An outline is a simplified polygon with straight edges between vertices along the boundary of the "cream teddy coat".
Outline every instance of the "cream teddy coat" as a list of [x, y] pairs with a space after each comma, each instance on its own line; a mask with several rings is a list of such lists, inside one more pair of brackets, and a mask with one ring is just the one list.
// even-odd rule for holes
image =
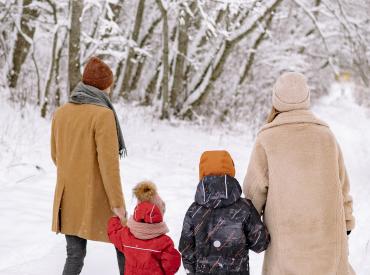
[[341, 151], [335, 138], [328, 125], [315, 117], [310, 110], [292, 110], [278, 115], [273, 122], [265, 125], [259, 133], [250, 159], [250, 163], [244, 183], [243, 190], [247, 198], [251, 200], [259, 212], [263, 214], [264, 220], [271, 235], [271, 243], [265, 254], [263, 270], [264, 275], [348, 275], [354, 273], [348, 261], [348, 241], [346, 233], [354, 228], [354, 218], [352, 214], [352, 199], [349, 193], [350, 186]]

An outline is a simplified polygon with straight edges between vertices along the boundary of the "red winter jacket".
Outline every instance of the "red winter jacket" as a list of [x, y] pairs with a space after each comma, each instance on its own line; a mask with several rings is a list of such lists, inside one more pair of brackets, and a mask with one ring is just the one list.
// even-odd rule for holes
[[108, 235], [110, 240], [125, 256], [125, 268], [124, 275], [174, 275], [178, 270], [181, 263], [181, 257], [179, 252], [174, 248], [174, 244], [171, 238], [167, 235], [163, 235], [153, 239], [147, 240], [142, 240], [135, 238], [128, 228], [121, 225], [121, 223], [118, 217], [113, 217], [109, 220], [108, 227]]

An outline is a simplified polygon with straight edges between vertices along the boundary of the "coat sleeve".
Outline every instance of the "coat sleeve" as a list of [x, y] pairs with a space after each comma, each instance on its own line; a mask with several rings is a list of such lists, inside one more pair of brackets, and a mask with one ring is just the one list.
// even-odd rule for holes
[[120, 178], [118, 140], [114, 115], [112, 111], [107, 109], [106, 111], [99, 116], [95, 124], [95, 139], [100, 172], [104, 186], [111, 208], [125, 207]]
[[55, 165], [57, 164], [56, 149], [55, 130], [55, 116], [52, 121], [51, 132], [51, 138], [50, 142], [51, 146], [51, 157]]
[[259, 253], [267, 249], [270, 242], [270, 236], [266, 227], [262, 221], [261, 222], [261, 217], [255, 208], [250, 200], [244, 200], [248, 206], [250, 213], [249, 217], [245, 221], [243, 227], [244, 227], [244, 231], [247, 241], [248, 248], [257, 253]]
[[338, 144], [339, 158], [338, 157], [339, 170], [339, 175], [341, 186], [342, 191], [344, 208], [346, 225], [346, 230], [349, 231], [353, 230], [355, 226], [355, 219], [353, 215], [353, 200], [350, 194], [350, 184], [349, 179], [344, 162], [344, 161], [341, 149], [340, 148]]
[[162, 252], [161, 257], [161, 264], [164, 271], [165, 275], [171, 275], [175, 274], [178, 270], [181, 264], [181, 256], [179, 252], [175, 249], [173, 241], [169, 238], [164, 249]]
[[261, 215], [265, 206], [266, 202], [268, 187], [268, 166], [267, 157], [264, 149], [262, 145], [257, 138], [257, 140], [251, 155], [249, 165], [245, 179], [243, 185], [243, 191], [247, 199], [251, 200], [253, 204]]
[[183, 264], [187, 274], [195, 274], [196, 268], [195, 244], [194, 226], [193, 226], [191, 214], [193, 211], [194, 207], [192, 205], [187, 212], [184, 219], [182, 231], [180, 240], [179, 244], [179, 248], [180, 252], [182, 255]]
[[124, 232], [125, 228], [126, 227], [123, 227], [119, 218], [117, 217], [111, 217], [108, 222], [108, 226], [107, 231], [108, 237], [112, 244], [114, 244], [116, 248], [123, 252], [122, 241], [122, 236]]

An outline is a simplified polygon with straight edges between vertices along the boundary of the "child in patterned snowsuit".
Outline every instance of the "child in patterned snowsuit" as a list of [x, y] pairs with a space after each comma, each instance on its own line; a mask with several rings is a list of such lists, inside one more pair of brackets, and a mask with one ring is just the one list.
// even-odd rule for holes
[[241, 188], [235, 177], [235, 170], [233, 161], [229, 153], [225, 151], [209, 151], [202, 154], [199, 167], [200, 179], [195, 196], [195, 201], [188, 210], [185, 217], [179, 247], [182, 257], [184, 266], [188, 274], [211, 274], [244, 275], [249, 274], [249, 249], [258, 253], [263, 251], [267, 248], [270, 238], [267, 230], [251, 201], [241, 198]]

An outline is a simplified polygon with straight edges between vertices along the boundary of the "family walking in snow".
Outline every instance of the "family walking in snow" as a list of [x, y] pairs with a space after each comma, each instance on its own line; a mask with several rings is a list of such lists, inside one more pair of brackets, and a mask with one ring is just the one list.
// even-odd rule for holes
[[273, 88], [272, 101], [272, 110], [267, 122], [258, 133], [250, 159], [244, 183], [240, 185], [235, 177], [234, 161], [227, 151], [207, 151], [202, 154], [199, 165], [199, 183], [195, 191], [195, 198], [185, 215], [178, 251], [169, 235], [169, 229], [164, 221], [166, 207], [154, 183], [147, 181], [137, 184], [133, 191], [137, 201], [134, 213], [128, 218], [120, 178], [119, 158], [127, 153], [118, 118], [109, 98], [113, 77], [111, 68], [95, 56], [86, 64], [81, 82], [74, 90], [68, 103], [58, 109], [53, 116], [51, 139], [51, 156], [57, 168], [57, 181], [54, 200], [52, 231], [66, 235], [67, 256], [62, 275], [79, 275], [84, 265], [87, 240], [110, 242], [115, 246], [120, 274], [130, 275], [171, 275], [178, 271], [182, 261], [187, 274], [250, 275], [249, 260], [249, 250], [259, 253], [265, 250], [262, 274], [269, 275], [355, 275], [348, 259], [348, 236], [355, 226], [349, 180], [340, 148], [328, 125], [316, 117], [310, 110], [310, 91], [305, 77], [298, 73], [285, 73], [279, 77]]

